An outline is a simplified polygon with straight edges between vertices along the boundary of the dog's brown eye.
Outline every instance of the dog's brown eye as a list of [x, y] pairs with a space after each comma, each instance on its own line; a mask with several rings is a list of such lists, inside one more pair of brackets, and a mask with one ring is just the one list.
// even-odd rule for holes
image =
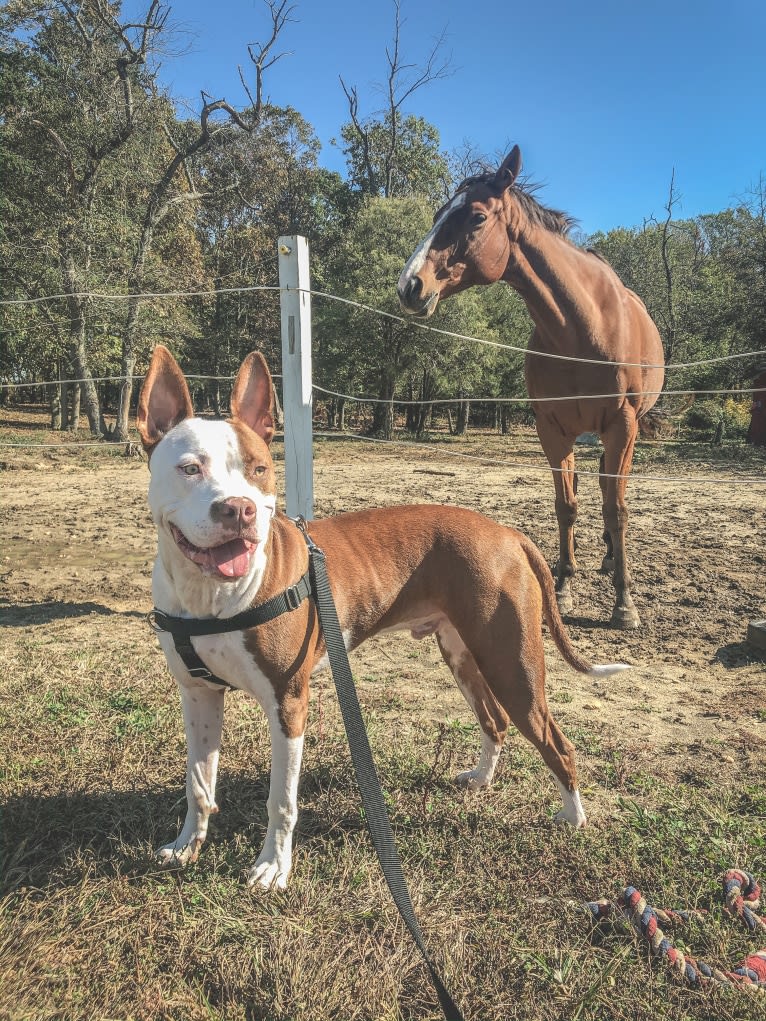
[[253, 470], [253, 474], [260, 476], [264, 475], [266, 471], [266, 467], [263, 465], [256, 465]]
[[471, 215], [470, 225], [472, 228], [476, 228], [480, 226], [485, 222], [487, 218], [485, 214], [478, 212]]

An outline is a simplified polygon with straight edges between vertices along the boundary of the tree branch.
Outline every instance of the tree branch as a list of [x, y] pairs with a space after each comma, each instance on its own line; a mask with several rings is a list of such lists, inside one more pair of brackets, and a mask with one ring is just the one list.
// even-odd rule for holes
[[[415, 78], [408, 83], [403, 80], [404, 72], [417, 68], [416, 64], [403, 64], [401, 56], [401, 0], [394, 0], [394, 32], [392, 44], [385, 51], [388, 68], [385, 90], [387, 94], [386, 107], [387, 150], [383, 155], [383, 189], [385, 197], [390, 197], [393, 192], [401, 122], [401, 108], [414, 93], [431, 82], [447, 77], [450, 73], [450, 58], [440, 63], [437, 59], [445, 40], [445, 32], [441, 33], [427, 57], [425, 64], [416, 74]], [[341, 77], [340, 81], [349, 105], [349, 113], [353, 127], [363, 146], [363, 159], [371, 191], [378, 190], [372, 165], [368, 132], [363, 126], [358, 115], [358, 98], [355, 86], [349, 89]]]
[[363, 160], [370, 190], [373, 193], [376, 189], [375, 176], [371, 158], [369, 133], [363, 126], [358, 117], [358, 96], [356, 87], [347, 88], [342, 76], [338, 76], [349, 105], [349, 113], [353, 127], [362, 145], [363, 153]]
[[254, 103], [249, 89], [245, 86], [249, 98], [253, 107], [253, 126], [259, 124], [261, 119], [263, 103], [263, 73], [288, 53], [282, 53], [272, 56], [269, 60], [269, 55], [279, 35], [287, 23], [294, 20], [291, 16], [295, 9], [295, 4], [288, 5], [288, 0], [266, 0], [271, 15], [272, 27], [271, 36], [265, 44], [248, 44], [248, 51], [250, 58], [256, 69], [256, 78], [255, 99]]
[[30, 123], [42, 129], [48, 136], [65, 162], [67, 171], [68, 185], [67, 192], [70, 194], [77, 190], [78, 184], [74, 165], [70, 151], [60, 136], [53, 128], [34, 118], [30, 118]]

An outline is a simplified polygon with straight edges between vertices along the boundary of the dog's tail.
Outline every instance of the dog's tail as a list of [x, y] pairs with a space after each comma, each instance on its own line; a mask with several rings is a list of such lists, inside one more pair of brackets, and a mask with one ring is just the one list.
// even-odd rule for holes
[[540, 586], [542, 594], [544, 615], [555, 645], [566, 662], [577, 671], [591, 676], [603, 678], [630, 668], [628, 664], [619, 663], [599, 665], [592, 664], [577, 653], [572, 644], [558, 608], [551, 571], [537, 547], [527, 537], [522, 535], [521, 544], [533, 572]]

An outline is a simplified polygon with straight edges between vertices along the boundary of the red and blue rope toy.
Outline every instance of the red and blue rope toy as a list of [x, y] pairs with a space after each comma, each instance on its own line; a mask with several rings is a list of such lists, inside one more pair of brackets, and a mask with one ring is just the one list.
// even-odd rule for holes
[[[585, 904], [595, 921], [617, 918], [626, 918], [641, 938], [648, 942], [653, 954], [663, 960], [675, 975], [690, 985], [699, 987], [711, 983], [733, 985], [748, 990], [766, 992], [766, 947], [747, 956], [743, 962], [732, 970], [725, 971], [686, 955], [676, 948], [660, 926], [673, 926], [686, 923], [690, 918], [708, 914], [704, 911], [677, 911], [654, 908], [647, 903], [641, 892], [632, 886], [627, 886], [616, 901], [602, 900]], [[766, 918], [755, 913], [760, 906], [761, 888], [756, 879], [744, 870], [730, 869], [721, 877], [726, 912], [742, 920], [751, 932], [766, 931]]]

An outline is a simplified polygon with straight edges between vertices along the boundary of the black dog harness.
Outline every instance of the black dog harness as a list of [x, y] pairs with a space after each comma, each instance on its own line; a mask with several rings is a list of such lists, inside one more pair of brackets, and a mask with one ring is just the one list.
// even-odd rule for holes
[[167, 632], [171, 634], [177, 652], [192, 677], [208, 681], [233, 690], [233, 686], [210, 671], [194, 649], [191, 641], [193, 637], [234, 632], [255, 627], [296, 609], [312, 594], [310, 577], [308, 570], [297, 583], [265, 602], [232, 617], [226, 618], [186, 618], [171, 616], [155, 608], [147, 617], [154, 632]]

